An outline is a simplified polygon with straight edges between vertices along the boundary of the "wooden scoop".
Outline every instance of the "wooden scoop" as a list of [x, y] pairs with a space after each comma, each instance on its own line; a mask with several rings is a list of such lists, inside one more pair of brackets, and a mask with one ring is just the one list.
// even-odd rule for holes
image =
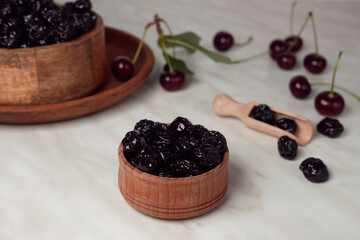
[[275, 114], [275, 119], [277, 120], [284, 117], [291, 119], [295, 121], [297, 125], [297, 131], [293, 134], [277, 127], [263, 122], [248, 116], [254, 106], [261, 104], [257, 102], [252, 102], [245, 104], [241, 104], [235, 101], [229, 96], [225, 94], [221, 94], [216, 96], [214, 100], [212, 105], [214, 112], [218, 115], [223, 117], [227, 116], [231, 116], [239, 118], [246, 126], [250, 128], [267, 134], [279, 138], [285, 135], [295, 140], [298, 144], [302, 146], [307, 145], [311, 141], [313, 134], [313, 126], [310, 120], [304, 117], [291, 113], [282, 110], [277, 108], [271, 107], [270, 108]]

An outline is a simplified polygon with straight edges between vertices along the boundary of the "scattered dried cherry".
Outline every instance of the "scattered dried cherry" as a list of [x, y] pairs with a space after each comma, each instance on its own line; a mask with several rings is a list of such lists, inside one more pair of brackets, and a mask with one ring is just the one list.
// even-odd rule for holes
[[342, 133], [344, 129], [342, 124], [336, 119], [328, 117], [325, 117], [324, 119], [320, 121], [317, 125], [317, 131], [331, 138], [337, 138]]
[[311, 157], [306, 159], [301, 163], [300, 168], [306, 178], [310, 181], [314, 183], [318, 183], [322, 182], [327, 181], [329, 177], [329, 173], [327, 168], [326, 166], [321, 159]]
[[295, 140], [292, 139], [287, 136], [282, 136], [278, 141], [278, 150], [280, 155], [284, 158], [288, 160], [294, 160], [297, 155], [298, 149], [298, 145]]

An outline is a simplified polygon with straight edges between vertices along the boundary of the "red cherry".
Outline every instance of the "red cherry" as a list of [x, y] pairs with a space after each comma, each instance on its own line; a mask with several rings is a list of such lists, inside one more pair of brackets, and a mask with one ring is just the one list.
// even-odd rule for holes
[[277, 63], [280, 68], [285, 70], [289, 70], [293, 69], [296, 64], [296, 59], [295, 55], [291, 54], [281, 53], [277, 58]]
[[314, 53], [306, 56], [304, 60], [304, 65], [307, 70], [312, 73], [317, 74], [323, 72], [326, 67], [327, 63], [326, 59], [320, 55], [317, 55]]
[[116, 78], [117, 79], [124, 82], [130, 79], [133, 75], [134, 71], [134, 67], [130, 60], [126, 57], [122, 56], [119, 56], [113, 60], [111, 67], [113, 74]]
[[272, 41], [269, 47], [270, 52], [271, 51], [270, 55], [272, 59], [276, 60], [278, 56], [286, 51], [288, 47], [288, 44], [285, 42], [279, 39], [276, 39]]
[[330, 91], [325, 91], [318, 94], [315, 99], [315, 107], [318, 112], [323, 115], [328, 116], [336, 116], [340, 114], [343, 110], [345, 106], [345, 102], [342, 96], [336, 92], [333, 92], [333, 96], [330, 95]]
[[223, 31], [219, 31], [215, 36], [213, 40], [213, 43], [215, 47], [218, 51], [222, 51], [222, 52], [226, 51], [232, 47], [234, 43], [234, 41], [233, 37], [230, 33]]
[[185, 74], [182, 72], [178, 70], [174, 70], [171, 74], [171, 72], [163, 72], [160, 77], [160, 83], [165, 90], [170, 91], [175, 91], [181, 89], [185, 82]]
[[306, 77], [301, 75], [300, 75], [292, 78], [289, 84], [289, 87], [291, 92], [293, 96], [299, 99], [305, 99], [310, 94], [311, 90], [311, 86]]
[[[292, 48], [291, 52], [295, 53], [296, 52], [297, 52], [302, 48], [303, 42], [301, 38], [299, 37], [296, 42], [294, 46]], [[291, 36], [287, 37], [284, 41], [288, 46], [292, 43], [296, 36]]]

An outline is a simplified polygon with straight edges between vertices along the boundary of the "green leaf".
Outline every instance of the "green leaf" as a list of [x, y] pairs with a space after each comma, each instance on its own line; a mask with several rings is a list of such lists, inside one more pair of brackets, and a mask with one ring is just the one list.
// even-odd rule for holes
[[185, 63], [185, 62], [180, 59], [177, 59], [169, 55], [168, 56], [169, 58], [173, 68], [181, 71], [186, 74], [188, 74], [193, 75], [194, 73], [189, 69], [187, 67]]
[[174, 46], [181, 46], [191, 50], [194, 51], [198, 50], [212, 59], [216, 62], [219, 62], [229, 64], [239, 63], [238, 61], [234, 61], [227, 57], [223, 55], [213, 51], [208, 50], [200, 45], [199, 42], [191, 41], [187, 41], [186, 37], [182, 40], [177, 39], [173, 38], [165, 38], [165, 40], [166, 42], [171, 44]]
[[198, 50], [212, 59], [216, 62], [227, 63], [225, 64], [230, 64], [237, 63], [226, 56], [223, 55], [213, 51], [208, 50], [200, 46], [198, 46], [197, 50]]
[[182, 41], [194, 46], [199, 46], [199, 43], [201, 39], [199, 36], [192, 32], [187, 32], [176, 35], [170, 36], [171, 35], [164, 36], [166, 45], [166, 47], [170, 47], [177, 46], [183, 47], [188, 50], [188, 52], [192, 53], [196, 51], [195, 50], [191, 48], [187, 48], [187, 47], [174, 44], [167, 42], [166, 39], [170, 39]]

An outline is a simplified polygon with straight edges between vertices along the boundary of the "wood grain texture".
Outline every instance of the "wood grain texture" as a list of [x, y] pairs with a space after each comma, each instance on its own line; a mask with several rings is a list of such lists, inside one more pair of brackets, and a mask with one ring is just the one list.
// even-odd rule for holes
[[221, 201], [226, 193], [228, 185], [228, 165], [229, 151], [225, 152], [222, 162], [217, 167], [206, 173], [192, 177], [178, 178], [172, 178], [160, 177], [148, 174], [137, 169], [128, 163], [123, 154], [122, 146], [120, 145], [118, 151], [119, 162], [120, 162], [118, 177], [118, 182], [120, 191], [126, 201], [132, 206], [141, 212], [149, 215], [155, 217], [167, 219], [182, 219], [194, 217], [205, 213], [216, 207]]
[[25, 104], [37, 102], [40, 102], [39, 89], [39, 85], [37, 79], [37, 70], [35, 54], [35, 48], [30, 49], [6, 50], [0, 49], [0, 104], [6, 104], [11, 103], [18, 104], [22, 103]]
[[105, 41], [104, 26], [101, 17], [98, 17], [98, 22], [94, 29], [80, 37], [71, 41], [63, 43], [37, 47], [21, 49], [0, 49], [0, 104], [9, 105], [32, 105], [56, 103], [79, 98], [89, 94], [99, 87], [105, 76]]
[[[112, 105], [131, 94], [134, 91], [145, 81], [153, 66], [154, 60], [153, 54], [148, 45], [144, 44], [138, 60], [135, 65], [135, 72], [133, 77], [127, 82], [121, 82], [116, 80], [112, 75], [110, 69], [110, 64], [114, 57], [119, 55], [123, 55], [131, 57], [135, 52], [139, 42], [139, 39], [127, 33], [111, 28], [105, 28], [106, 38], [106, 53], [107, 59], [106, 70], [107, 74], [103, 83], [93, 94], [79, 99], [53, 104], [21, 106], [16, 106], [0, 105], [0, 123], [19, 124], [28, 124], [53, 122], [76, 118], [99, 111]], [[100, 53], [97, 57], [103, 57]]]
[[297, 129], [294, 135], [289, 132], [272, 125], [262, 122], [251, 117], [249, 115], [254, 106], [261, 104], [257, 102], [252, 102], [245, 104], [238, 103], [229, 96], [225, 94], [219, 94], [214, 98], [212, 106], [215, 113], [220, 116], [231, 116], [239, 118], [246, 126], [257, 131], [279, 138], [285, 135], [295, 140], [299, 145], [304, 146], [310, 143], [313, 136], [313, 131], [314, 131], [312, 123], [310, 120], [302, 116], [292, 113], [273, 107], [269, 106], [271, 110], [275, 113], [275, 119], [277, 120], [281, 118], [287, 118], [291, 119], [295, 121], [297, 125]]

